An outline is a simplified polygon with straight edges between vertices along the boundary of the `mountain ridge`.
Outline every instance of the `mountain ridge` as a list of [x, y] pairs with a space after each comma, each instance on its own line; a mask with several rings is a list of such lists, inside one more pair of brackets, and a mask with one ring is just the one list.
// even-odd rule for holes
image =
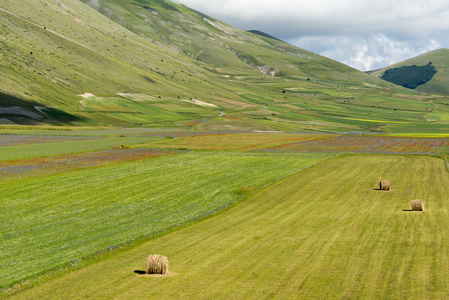
[[[69, 115], [53, 114], [64, 118], [51, 120], [50, 115], [42, 120], [31, 120], [24, 115], [14, 119], [0, 112], [0, 118], [6, 122], [31, 124], [42, 123], [102, 126], [150, 126], [208, 130], [240, 129], [295, 131], [313, 131], [378, 130], [382, 127], [376, 120], [385, 122], [394, 115], [384, 98], [393, 99], [397, 93], [410, 93], [389, 83], [345, 65], [281, 41], [241, 30], [180, 4], [163, 1], [61, 0], [46, 3], [33, 0], [24, 0], [21, 5], [11, 2], [0, 4], [0, 31], [1, 35], [0, 62], [0, 92], [24, 101], [31, 101], [41, 107], [63, 110]], [[409, 112], [405, 111], [401, 118], [409, 122]], [[353, 101], [358, 105], [349, 105]]]
[[280, 41], [283, 41], [278, 38], [264, 32], [257, 30], [247, 30], [248, 32], [258, 35], [272, 39]]

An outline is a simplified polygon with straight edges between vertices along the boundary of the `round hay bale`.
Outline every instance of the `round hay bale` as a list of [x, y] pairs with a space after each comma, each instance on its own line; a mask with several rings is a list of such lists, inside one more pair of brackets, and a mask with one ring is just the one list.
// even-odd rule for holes
[[423, 211], [424, 209], [424, 204], [423, 200], [419, 199], [415, 199], [417, 200], [412, 200], [412, 211]]
[[390, 181], [386, 180], [382, 180], [380, 183], [380, 190], [386, 191], [390, 191], [391, 187], [391, 185]]
[[147, 257], [146, 262], [146, 267], [145, 272], [148, 274], [161, 274], [163, 275], [167, 273], [169, 264], [168, 258], [162, 255], [161, 255], [152, 254]]

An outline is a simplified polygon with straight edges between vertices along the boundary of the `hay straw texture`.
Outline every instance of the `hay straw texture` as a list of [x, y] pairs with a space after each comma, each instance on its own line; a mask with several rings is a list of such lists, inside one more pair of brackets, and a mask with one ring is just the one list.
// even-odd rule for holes
[[386, 180], [382, 180], [380, 183], [380, 190], [386, 191], [390, 191], [391, 187], [391, 185], [390, 181]]
[[419, 199], [415, 200], [412, 200], [412, 211], [423, 211], [424, 209], [424, 204], [423, 200]]
[[160, 274], [165, 275], [168, 271], [169, 262], [167, 257], [160, 255], [159, 255], [152, 254], [147, 257], [146, 262], [146, 268], [145, 270], [147, 274]]

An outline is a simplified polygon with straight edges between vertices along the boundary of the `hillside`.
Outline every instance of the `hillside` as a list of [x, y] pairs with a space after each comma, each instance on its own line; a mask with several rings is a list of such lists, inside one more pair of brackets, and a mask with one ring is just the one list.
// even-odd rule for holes
[[426, 53], [404, 61], [373, 72], [372, 71], [372, 75], [379, 77], [383, 76], [387, 70], [403, 67], [416, 65], [417, 66], [426, 66], [430, 64], [434, 67], [436, 72], [434, 76], [427, 82], [415, 88], [417, 91], [429, 93], [436, 93], [449, 94], [449, 86], [446, 84], [449, 80], [449, 49], [445, 49], [443, 48]]
[[431, 80], [437, 71], [430, 61], [427, 65], [423, 66], [412, 65], [410, 66], [403, 66], [396, 68], [392, 68], [385, 71], [381, 78], [382, 79], [401, 86], [411, 89], [415, 89], [419, 86], [425, 84]]
[[231, 26], [181, 5], [161, 0], [122, 1], [120, 4], [113, 0], [100, 0], [96, 1], [82, 0], [103, 14], [133, 32], [144, 38], [167, 48], [173, 48], [179, 50], [195, 60], [205, 63], [217, 68], [232, 68], [228, 71], [238, 72], [243, 75], [256, 69], [268, 75], [279, 76], [292, 76], [302, 78], [315, 78], [326, 80], [338, 81], [339, 77], [354, 81], [359, 83], [363, 80], [372, 81], [368, 77], [349, 67], [337, 62], [282, 42], [255, 35]]
[[181, 5], [162, 0], [116, 1], [61, 0], [48, 3], [31, 0], [24, 0], [20, 4], [10, 1], [0, 4], [1, 25], [0, 72], [0, 124], [55, 124], [133, 127], [138, 126], [206, 130], [315, 131], [337, 132], [346, 131], [380, 131], [418, 122], [439, 128], [442, 124], [430, 124], [429, 101], [435, 97], [420, 96], [342, 64], [275, 39], [238, 29]]
[[257, 30], [248, 30], [248, 32], [258, 35], [272, 39], [281, 41], [281, 40], [273, 36], [261, 31]]

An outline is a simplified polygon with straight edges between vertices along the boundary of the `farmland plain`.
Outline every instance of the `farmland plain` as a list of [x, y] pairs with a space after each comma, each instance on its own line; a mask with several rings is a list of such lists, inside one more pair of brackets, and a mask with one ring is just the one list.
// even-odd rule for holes
[[[327, 160], [268, 186], [241, 203], [218, 215], [149, 241], [141, 245], [76, 271], [68, 273], [17, 295], [17, 299], [55, 298], [91, 299], [132, 298], [177, 299], [181, 298], [196, 299], [229, 298], [267, 299], [306, 298], [313, 299], [372, 298], [440, 299], [449, 297], [449, 262], [447, 252], [449, 241], [446, 237], [449, 226], [448, 216], [449, 178], [444, 161], [438, 158], [425, 156], [385, 155], [353, 155]], [[170, 258], [170, 275], [162, 277], [142, 275], [145, 258], [150, 253], [164, 254]], [[410, 211], [411, 199], [425, 199], [426, 209], [423, 213]], [[378, 191], [379, 180], [389, 178], [393, 184], [392, 192]]]
[[[58, 162], [55, 172], [38, 172], [33, 176], [18, 177], [14, 174], [5, 172], [0, 183], [2, 210], [2, 242], [0, 248], [2, 265], [0, 279], [2, 289], [50, 271], [72, 265], [99, 253], [114, 249], [137, 240], [202, 217], [235, 204], [249, 191], [259, 188], [294, 173], [332, 155], [299, 153], [252, 153], [248, 152], [192, 151], [174, 152], [168, 156], [156, 154], [142, 157], [136, 154], [146, 149], [111, 149], [97, 152], [102, 155], [96, 165], [91, 163], [96, 156], [91, 152], [79, 154], [68, 155], [48, 157], [40, 161], [34, 159], [36, 165]], [[7, 171], [12, 165], [30, 172], [26, 164], [29, 160], [22, 160], [18, 164], [13, 161], [5, 161], [0, 168]], [[133, 157], [119, 161], [115, 157], [130, 152]], [[40, 154], [45, 156], [47, 147]], [[105, 162], [105, 153], [109, 160]]]
[[[50, 130], [32, 131], [11, 127], [2, 138], [0, 150], [7, 149], [10, 156], [0, 163], [2, 212], [1, 271], [2, 297], [15, 294], [19, 298], [38, 298], [54, 288], [54, 297], [97, 297], [112, 298], [106, 291], [112, 284], [105, 276], [121, 282], [124, 288], [113, 289], [120, 295], [132, 296], [138, 291], [146, 295], [143, 286], [156, 284], [161, 287], [153, 288], [154, 296], [176, 298], [182, 294], [189, 297], [207, 298], [235, 294], [241, 297], [258, 297], [266, 292], [276, 298], [288, 296], [328, 297], [337, 286], [346, 286], [340, 297], [363, 296], [383, 297], [396, 285], [410, 284], [417, 286], [409, 295], [442, 296], [448, 289], [441, 269], [436, 268], [421, 254], [416, 259], [410, 256], [420, 251], [428, 254], [430, 245], [444, 246], [445, 240], [439, 240], [435, 233], [444, 233], [445, 206], [447, 175], [445, 160], [427, 155], [448, 156], [447, 139], [434, 136], [427, 137], [323, 134], [208, 132], [130, 129], [85, 129], [61, 131]], [[158, 279], [145, 277], [133, 272], [141, 270], [142, 257], [151, 252], [169, 255], [174, 276]], [[412, 198], [425, 198], [426, 210], [423, 214], [408, 211]], [[387, 178], [393, 181], [393, 191], [385, 194], [375, 190], [379, 181]], [[417, 269], [423, 271], [418, 275], [434, 279], [419, 286], [411, 277]], [[386, 261], [389, 257], [400, 270], [407, 267], [407, 274], [396, 273]], [[432, 253], [432, 261], [445, 262], [440, 253]], [[363, 284], [344, 284], [341, 277], [353, 282], [357, 276]], [[59, 286], [69, 282], [73, 289], [59, 292]], [[392, 283], [382, 281], [379, 274], [387, 272]], [[221, 283], [205, 292], [204, 286], [216, 281]], [[335, 276], [320, 275], [327, 266]], [[381, 260], [379, 267], [362, 260]], [[76, 279], [77, 274], [87, 276], [90, 280]], [[398, 249], [404, 252], [405, 258], [398, 259]], [[354, 250], [343, 251], [345, 242]], [[203, 249], [206, 243], [215, 247]], [[25, 151], [12, 151], [12, 146]], [[328, 159], [343, 154], [339, 159]]]

